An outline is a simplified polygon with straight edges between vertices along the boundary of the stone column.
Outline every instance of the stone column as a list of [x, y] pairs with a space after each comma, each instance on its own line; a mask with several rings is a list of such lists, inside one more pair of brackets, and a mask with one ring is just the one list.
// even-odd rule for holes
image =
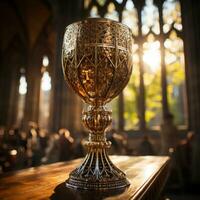
[[79, 99], [77, 100], [78, 97], [71, 91], [65, 82], [61, 66], [61, 57], [62, 43], [65, 27], [72, 22], [80, 18], [81, 12], [81, 1], [79, 0], [70, 1], [62, 0], [58, 1], [54, 0], [50, 0], [53, 9], [54, 21], [56, 33], [57, 34], [56, 39], [56, 46], [55, 65], [54, 69], [52, 73], [52, 81], [53, 85], [52, 91], [53, 93], [51, 113], [52, 117], [51, 124], [51, 130], [56, 131], [60, 128], [67, 128], [71, 131], [75, 132], [78, 128], [79, 130], [81, 121], [78, 120], [81, 119], [77, 117], [81, 115], [80, 109], [77, 108], [81, 106]]
[[155, 2], [158, 7], [159, 19], [160, 32], [159, 39], [160, 43], [161, 65], [161, 78], [162, 98], [162, 121], [160, 133], [161, 139], [161, 154], [166, 155], [170, 154], [169, 153], [169, 149], [172, 148], [176, 148], [178, 141], [178, 132], [176, 126], [174, 125], [173, 116], [170, 112], [168, 100], [167, 87], [167, 74], [165, 60], [165, 51], [164, 42], [166, 38], [166, 36], [163, 31], [163, 28], [162, 28], [164, 24], [163, 19], [163, 6], [164, 0], [157, 0]]
[[25, 109], [23, 126], [25, 129], [28, 128], [28, 122], [31, 121], [38, 123], [39, 109], [39, 103], [40, 87], [41, 75], [40, 68], [38, 65], [38, 63], [34, 63], [34, 61], [29, 60], [28, 66], [26, 70], [26, 74], [27, 86], [27, 91], [25, 103]]
[[143, 44], [142, 27], [142, 17], [141, 15], [142, 9], [144, 5], [144, 1], [137, 1], [137, 3], [138, 19], [139, 37], [139, 53], [138, 51], [139, 59], [139, 70], [140, 74], [139, 76], [140, 80], [139, 87], [139, 95], [138, 99], [139, 99], [138, 105], [139, 109], [138, 107], [139, 114], [138, 112], [139, 120], [139, 127], [142, 131], [146, 130], [146, 123], [145, 114], [146, 106], [145, 97], [146, 97], [145, 93], [144, 76], [144, 64], [142, 56], [143, 54]]
[[11, 44], [8, 47], [4, 53], [3, 57], [2, 55], [1, 65], [0, 80], [1, 78], [0, 89], [0, 94], [1, 98], [0, 105], [0, 114], [1, 112], [0, 121], [0, 125], [3, 125], [8, 127], [15, 126], [17, 113], [16, 114], [17, 108], [18, 96], [18, 89], [19, 83], [18, 85], [19, 75], [19, 68], [23, 65], [24, 61], [23, 62], [24, 58], [20, 56], [23, 52], [23, 51], [20, 47], [24, 46], [23, 45], [19, 39], [18, 37], [15, 37]]
[[[161, 78], [162, 96], [162, 111], [164, 123], [165, 123], [165, 119], [166, 115], [170, 114], [168, 102], [167, 87], [167, 76], [165, 60], [165, 51], [164, 42], [165, 38], [163, 30], [163, 28], [160, 28], [160, 43], [161, 61]], [[163, 6], [164, 0], [159, 0], [161, 1], [157, 1], [158, 10], [159, 14], [159, 26], [162, 27], [163, 27], [164, 23], [163, 22]]]
[[[13, 67], [12, 73], [11, 76], [11, 83], [10, 94], [9, 103], [9, 107], [7, 108], [8, 114], [7, 124], [12, 125], [17, 125], [16, 123], [17, 119], [18, 105], [18, 99], [19, 93], [18, 93], [20, 73], [19, 67]], [[17, 64], [16, 62], [15, 64]]]
[[9, 107], [9, 102], [11, 86], [11, 69], [10, 65], [6, 61], [6, 56], [4, 55], [5, 56], [5, 60], [3, 60], [1, 67], [1, 71], [0, 75], [1, 85], [0, 96], [1, 94], [0, 107], [0, 114], [1, 112], [0, 119], [0, 125], [7, 126], [8, 126], [7, 121], [8, 123], [8, 113], [7, 111]]
[[187, 92], [188, 100], [189, 122], [189, 130], [194, 132], [195, 135], [193, 145], [191, 169], [192, 175], [192, 179], [193, 183], [200, 183], [200, 125], [200, 36], [200, 26], [199, 22], [200, 16], [200, 1], [192, 0], [181, 0], [183, 26], [184, 40], [184, 44], [186, 71]]

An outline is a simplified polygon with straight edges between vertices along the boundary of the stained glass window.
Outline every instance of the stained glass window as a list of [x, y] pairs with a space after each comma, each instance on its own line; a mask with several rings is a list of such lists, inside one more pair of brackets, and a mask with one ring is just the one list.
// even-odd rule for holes
[[135, 36], [139, 35], [138, 34], [138, 18], [137, 9], [135, 8], [132, 0], [128, 0], [126, 3], [124, 10], [123, 8], [122, 17], [122, 23], [126, 24], [129, 28], [131, 28], [132, 31]]
[[104, 17], [110, 19], [117, 21], [119, 21], [119, 15], [117, 11], [116, 10], [114, 3], [110, 3], [107, 8], [107, 12]]
[[183, 125], [187, 124], [187, 117], [186, 96], [185, 79], [184, 60], [183, 45], [183, 41], [181, 38], [182, 25], [181, 22], [181, 12], [180, 1], [166, 0], [163, 5], [163, 23], [164, 21], [163, 30], [167, 35], [167, 37], [164, 42], [165, 52], [165, 60], [167, 75], [168, 91], [168, 99], [171, 112], [175, 115], [175, 123], [178, 125]]
[[157, 39], [156, 41], [155, 38], [151, 33], [147, 38], [143, 45], [143, 51], [144, 71], [144, 82], [146, 94], [146, 119], [147, 125], [148, 127], [157, 126], [161, 124], [162, 115], [161, 94], [161, 85], [160, 64], [160, 43]]
[[[87, 2], [87, 8], [85, 5], [85, 10], [88, 16], [92, 16], [104, 17], [118, 21], [120, 21], [130, 27], [133, 33], [134, 45], [133, 62], [134, 60], [133, 71], [129, 83], [123, 92], [123, 107], [124, 129], [127, 130], [141, 128], [141, 129], [158, 127], [161, 124], [163, 116], [167, 109], [175, 116], [175, 123], [178, 125], [183, 125], [187, 124], [187, 115], [185, 82], [184, 59], [184, 45], [182, 37], [181, 8], [180, 2], [177, 0], [167, 0], [163, 1], [147, 0], [142, 1], [126, 0], [113, 0], [108, 2], [103, 0], [86, 0], [85, 3]], [[118, 124], [119, 120], [119, 97], [109, 104], [111, 105], [113, 111], [114, 125]], [[162, 79], [166, 80], [166, 86], [165, 86]], [[145, 123], [141, 125], [142, 119]], [[141, 104], [142, 97], [144, 103]], [[166, 91], [162, 89], [166, 87]], [[142, 110], [144, 110], [143, 114], [142, 116]]]
[[19, 87], [18, 90], [18, 99], [17, 116], [17, 120], [16, 124], [19, 126], [23, 125], [21, 124], [24, 116], [25, 102], [26, 95], [27, 91], [27, 83], [25, 73], [25, 69], [21, 68], [20, 71]]
[[20, 79], [19, 83], [20, 81], [19, 86], [19, 94], [21, 95], [25, 95], [27, 92], [27, 84], [25, 75], [21, 75]]
[[158, 34], [160, 33], [159, 22], [159, 17], [158, 8], [153, 4], [153, 0], [146, 0], [146, 3], [142, 11], [142, 32], [144, 35], [149, 33], [151, 31], [156, 34]]
[[166, 0], [163, 5], [163, 23], [164, 21], [163, 31], [166, 33], [172, 29], [173, 28], [174, 28], [179, 31], [183, 30], [182, 29], [181, 16], [181, 12], [180, 3], [179, 1], [171, 0]]
[[186, 97], [185, 90], [186, 92], [185, 83], [185, 78], [184, 61], [183, 46], [183, 42], [177, 35], [175, 31], [172, 31], [168, 39], [167, 38], [164, 44], [165, 46], [165, 60], [167, 72], [168, 93], [168, 97], [169, 103], [171, 110], [175, 117], [175, 123], [178, 125], [182, 125], [186, 124], [186, 120], [187, 116], [186, 111], [186, 106], [185, 95]]
[[99, 17], [98, 10], [97, 6], [93, 6], [90, 12], [90, 16], [93, 17]]
[[100, 6], [104, 6], [104, 5], [106, 2], [106, 0], [97, 0], [97, 1]]

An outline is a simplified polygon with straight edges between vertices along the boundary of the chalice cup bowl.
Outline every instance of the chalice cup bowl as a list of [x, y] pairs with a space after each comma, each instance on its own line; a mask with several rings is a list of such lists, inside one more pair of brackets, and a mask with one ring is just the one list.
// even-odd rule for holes
[[111, 142], [106, 140], [105, 133], [106, 128], [110, 125], [112, 120], [111, 115], [112, 112], [107, 109], [105, 105], [118, 95], [128, 83], [132, 69], [132, 32], [128, 27], [118, 22], [102, 18], [89, 18], [85, 20], [73, 23], [66, 27], [63, 43], [62, 54], [62, 63], [64, 76], [66, 81], [71, 87], [81, 98], [86, 103], [90, 105], [82, 112], [82, 122], [89, 131], [89, 138], [85, 145], [87, 151], [87, 155], [80, 166], [70, 173], [69, 178], [66, 182], [67, 187], [76, 189], [97, 190], [120, 189], [124, 188], [129, 185], [126, 175], [112, 163], [107, 154], [107, 149], [111, 146]]

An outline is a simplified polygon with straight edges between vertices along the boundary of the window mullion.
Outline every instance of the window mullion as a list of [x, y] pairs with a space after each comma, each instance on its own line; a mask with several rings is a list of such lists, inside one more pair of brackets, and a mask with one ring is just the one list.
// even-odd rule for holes
[[145, 95], [144, 78], [144, 71], [143, 54], [143, 42], [142, 29], [142, 25], [141, 14], [142, 8], [143, 7], [139, 6], [138, 11], [138, 32], [139, 30], [138, 35], [138, 44], [139, 48], [138, 52], [139, 56], [139, 70], [140, 74], [139, 93], [139, 103], [138, 101], [139, 108], [139, 124], [140, 122], [139, 128], [142, 130], [146, 129], [145, 112], [146, 107], [145, 102]]
[[169, 113], [168, 97], [167, 92], [167, 80], [166, 76], [167, 76], [165, 60], [165, 52], [164, 41], [163, 24], [163, 10], [162, 8], [163, 2], [159, 1], [158, 5], [159, 17], [160, 35], [160, 42], [161, 60], [161, 78], [162, 96], [162, 106], [163, 120], [165, 115]]

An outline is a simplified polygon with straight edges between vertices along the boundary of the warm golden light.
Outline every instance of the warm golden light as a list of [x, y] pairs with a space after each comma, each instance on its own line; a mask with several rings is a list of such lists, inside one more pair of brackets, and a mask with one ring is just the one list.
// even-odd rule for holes
[[43, 74], [41, 82], [41, 88], [43, 91], [47, 91], [51, 90], [51, 77], [50, 77], [48, 72], [46, 70]]
[[19, 90], [19, 94], [21, 95], [25, 95], [27, 92], [27, 84], [26, 79], [24, 75], [23, 74], [20, 78]]
[[43, 66], [46, 67], [49, 65], [49, 60], [47, 56], [44, 56], [42, 62]]
[[143, 176], [146, 177], [148, 177], [156, 170], [156, 166], [153, 164], [146, 166], [144, 170]]
[[10, 151], [10, 155], [14, 156], [17, 155], [17, 150], [14, 149]]
[[49, 60], [47, 56], [45, 56], [47, 55], [43, 56], [42, 64], [43, 64], [42, 70], [43, 76], [42, 74], [41, 84], [41, 88], [43, 91], [47, 91], [51, 90], [51, 78], [47, 70], [47, 68], [49, 64]]
[[154, 73], [157, 72], [157, 71], [160, 66], [160, 49], [159, 51], [160, 43], [157, 41], [153, 41], [155, 42], [148, 42], [144, 44], [144, 47], [146, 47], [146, 50], [144, 50], [143, 57], [143, 59], [144, 63], [148, 65], [150, 70], [150, 72]]

